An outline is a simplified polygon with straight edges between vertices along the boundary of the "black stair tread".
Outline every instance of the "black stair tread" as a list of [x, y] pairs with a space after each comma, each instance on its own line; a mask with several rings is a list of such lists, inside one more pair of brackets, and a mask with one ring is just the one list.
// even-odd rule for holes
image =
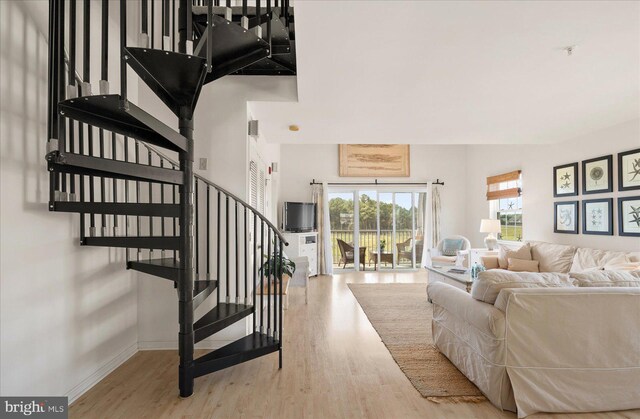
[[81, 243], [82, 245], [110, 247], [131, 248], [158, 249], [159, 250], [179, 250], [180, 240], [180, 236], [101, 236], [99, 237], [85, 237]]
[[195, 375], [200, 376], [229, 367], [280, 350], [280, 342], [272, 337], [261, 333], [255, 332], [249, 335], [200, 357], [194, 361]]
[[218, 332], [228, 326], [250, 315], [253, 311], [253, 307], [249, 305], [230, 303], [217, 303], [219, 304], [203, 316], [194, 323], [194, 327], [195, 343]]
[[123, 101], [120, 95], [113, 94], [109, 95], [103, 95], [87, 96], [65, 100], [58, 104], [59, 110], [64, 116], [95, 126], [175, 151], [185, 151], [187, 144], [186, 138], [162, 122], [129, 101]]
[[[213, 68], [212, 72], [206, 74], [205, 84], [232, 73], [264, 58], [269, 55], [269, 44], [263, 39], [257, 36], [253, 30], [246, 30], [239, 25], [228, 21], [222, 17], [214, 15], [213, 37], [214, 41], [212, 46], [206, 46], [211, 48]], [[206, 47], [200, 51], [200, 56], [206, 57]], [[199, 32], [203, 34], [205, 27], [201, 26]]]
[[102, 202], [88, 202], [66, 201], [55, 201], [52, 208], [54, 211], [65, 212], [87, 213], [100, 214], [134, 215], [147, 216], [170, 217], [179, 217], [180, 213], [180, 204], [138, 203], [124, 203]]
[[171, 280], [175, 282], [179, 280], [179, 262], [173, 258], [161, 258], [157, 259], [153, 259], [137, 261], [129, 261], [127, 264], [127, 268], [152, 275]]
[[189, 109], [188, 118], [192, 117], [206, 74], [206, 59], [196, 56], [174, 52], [145, 48], [126, 47], [125, 56], [129, 65], [143, 80], [151, 89], [172, 111], [176, 116], [181, 117], [181, 108]]
[[138, 180], [181, 185], [183, 182], [183, 172], [176, 170], [115, 160], [70, 153], [57, 153], [49, 162], [49, 169], [59, 172], [109, 177], [130, 180]]

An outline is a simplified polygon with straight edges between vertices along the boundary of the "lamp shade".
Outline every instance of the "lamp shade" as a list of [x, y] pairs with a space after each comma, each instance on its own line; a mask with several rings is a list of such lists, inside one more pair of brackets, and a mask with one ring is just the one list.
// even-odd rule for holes
[[501, 227], [500, 220], [488, 219], [482, 219], [481, 221], [480, 228], [480, 232], [483, 233], [500, 233], [501, 231]]

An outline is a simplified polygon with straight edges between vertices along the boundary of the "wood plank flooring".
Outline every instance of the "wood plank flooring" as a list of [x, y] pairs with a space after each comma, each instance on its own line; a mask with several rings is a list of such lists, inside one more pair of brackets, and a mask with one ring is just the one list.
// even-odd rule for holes
[[[203, 377], [196, 379], [194, 396], [186, 399], [179, 399], [177, 387], [177, 351], [143, 351], [138, 353], [70, 406], [70, 418], [296, 418], [516, 418], [515, 414], [498, 410], [487, 402], [476, 404], [435, 404], [422, 398], [398, 367], [347, 287], [347, 283], [426, 282], [426, 272], [388, 273], [362, 272], [358, 273], [342, 273], [333, 277], [319, 277], [310, 279], [309, 305], [304, 304], [303, 288], [290, 288], [290, 308], [285, 312], [284, 369], [278, 370], [277, 353]], [[534, 415], [529, 418], [585, 419], [598, 418], [640, 418], [640, 411], [586, 414]]]

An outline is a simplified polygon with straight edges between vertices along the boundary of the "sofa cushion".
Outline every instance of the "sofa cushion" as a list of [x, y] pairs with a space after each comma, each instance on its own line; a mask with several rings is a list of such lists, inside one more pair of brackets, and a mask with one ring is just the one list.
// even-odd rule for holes
[[525, 260], [509, 258], [508, 261], [508, 270], [518, 272], [539, 272], [539, 262], [534, 260]]
[[494, 304], [499, 293], [502, 289], [509, 288], [533, 288], [556, 287], [573, 287], [572, 282], [568, 274], [555, 273], [514, 272], [502, 270], [481, 271], [478, 277], [473, 283], [471, 291], [471, 295], [474, 299], [485, 302], [490, 304]]
[[500, 268], [504, 269], [508, 269], [508, 260], [509, 258], [525, 260], [532, 260], [531, 249], [529, 243], [526, 243], [519, 248], [514, 250], [504, 245], [499, 245], [499, 264]]
[[630, 262], [640, 262], [640, 251], [636, 251], [638, 252], [631, 252], [627, 254], [627, 256]]
[[442, 254], [445, 256], [456, 256], [458, 251], [463, 249], [464, 243], [463, 239], [450, 239], [448, 238], [444, 240], [442, 247]]
[[616, 265], [630, 262], [625, 252], [619, 252], [585, 248], [578, 248], [575, 253], [570, 272], [581, 272], [595, 269], [602, 269], [607, 265]]
[[585, 287], [640, 287], [640, 276], [624, 271], [604, 271], [593, 271], [581, 273], [570, 273], [574, 286]]
[[499, 261], [498, 257], [492, 256], [485, 256], [480, 258], [481, 260], [482, 265], [487, 269], [495, 269], [499, 268]]
[[529, 242], [531, 245], [531, 252], [533, 260], [539, 261], [539, 268], [540, 272], [545, 272], [568, 273], [571, 268], [574, 255], [576, 251], [576, 247], [572, 246], [532, 241], [534, 242]]
[[640, 271], [640, 262], [629, 262], [625, 263], [613, 264], [608, 264], [604, 266], [604, 270], [625, 271]]

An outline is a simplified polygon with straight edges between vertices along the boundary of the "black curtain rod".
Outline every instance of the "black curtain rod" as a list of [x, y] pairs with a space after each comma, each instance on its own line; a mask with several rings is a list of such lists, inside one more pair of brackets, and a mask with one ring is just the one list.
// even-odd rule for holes
[[[427, 185], [427, 182], [379, 182], [376, 178], [373, 182], [328, 182], [327, 185], [344, 185], [348, 186], [367, 185], [371, 185], [384, 186], [389, 185], [393, 186], [410, 185]], [[432, 182], [433, 185], [440, 185], [444, 186], [444, 182], [438, 178], [435, 182]], [[322, 182], [317, 182], [314, 178], [310, 184], [311, 185], [322, 184]]]

